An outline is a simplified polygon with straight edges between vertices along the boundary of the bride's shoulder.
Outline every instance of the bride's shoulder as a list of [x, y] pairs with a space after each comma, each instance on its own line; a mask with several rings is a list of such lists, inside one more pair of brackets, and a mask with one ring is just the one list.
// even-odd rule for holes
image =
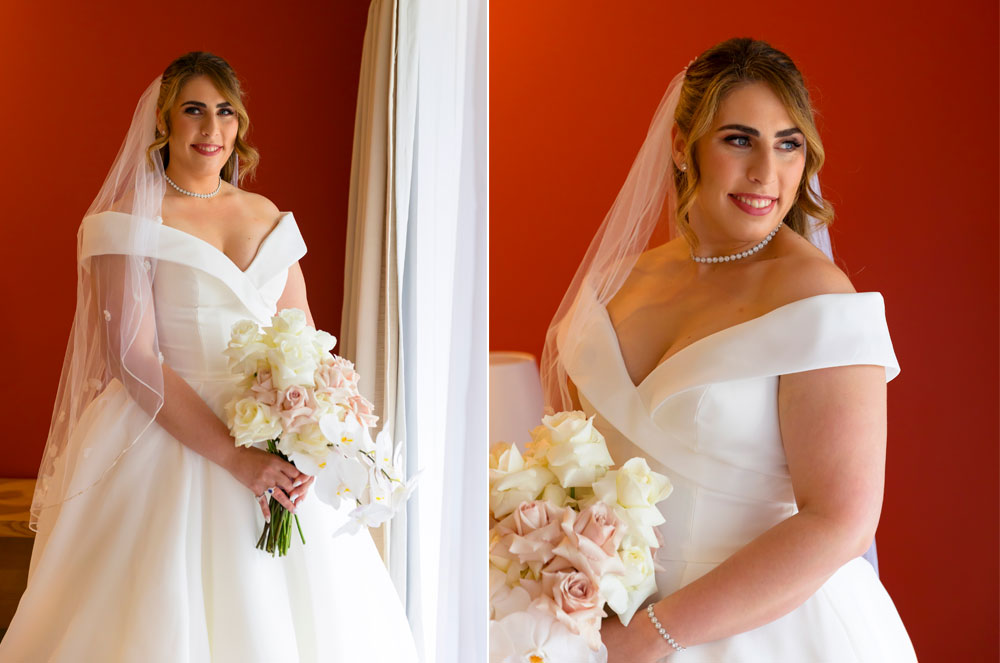
[[779, 251], [778, 257], [764, 262], [765, 267], [761, 281], [761, 291], [773, 306], [777, 307], [805, 298], [826, 294], [839, 294], [856, 293], [855, 289], [848, 276], [821, 251], [804, 238], [793, 232], [788, 232], [777, 247]]
[[275, 219], [279, 216], [280, 212], [278, 207], [268, 198], [260, 194], [244, 190], [237, 189], [237, 199], [240, 206], [247, 212], [247, 216]]

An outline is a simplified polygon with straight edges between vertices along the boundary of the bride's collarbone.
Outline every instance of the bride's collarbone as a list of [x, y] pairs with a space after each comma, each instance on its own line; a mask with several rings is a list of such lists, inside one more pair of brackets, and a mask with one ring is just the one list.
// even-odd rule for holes
[[678, 274], [673, 278], [641, 278], [634, 281], [608, 304], [608, 312], [618, 336], [620, 350], [627, 369], [633, 379], [646, 377], [657, 367], [688, 346], [730, 327], [738, 325], [766, 313], [767, 297], [761, 295], [765, 286], [756, 269], [740, 269], [718, 278], [690, 280]]
[[[280, 216], [276, 210], [260, 210], [241, 201], [227, 198], [215, 204], [190, 205], [189, 201], [175, 201], [164, 198], [162, 218], [164, 224], [186, 233], [215, 247], [239, 267], [244, 270], [254, 259], [262, 242], [278, 223]], [[193, 202], [206, 203], [200, 200]]]

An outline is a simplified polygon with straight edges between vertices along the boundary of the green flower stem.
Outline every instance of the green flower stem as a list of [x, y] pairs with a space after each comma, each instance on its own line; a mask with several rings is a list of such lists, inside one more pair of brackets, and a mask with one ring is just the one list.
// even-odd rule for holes
[[[268, 503], [271, 516], [269, 521], [265, 523], [260, 537], [255, 548], [268, 552], [273, 556], [285, 556], [290, 548], [292, 537], [292, 519], [304, 546], [305, 538], [297, 514], [291, 514], [272, 496]], [[268, 452], [276, 455], [287, 462], [291, 461], [277, 449], [277, 439], [267, 441], [267, 448]]]
[[304, 537], [299, 520], [296, 513], [293, 519], [295, 519], [295, 523], [303, 545], [306, 543]]

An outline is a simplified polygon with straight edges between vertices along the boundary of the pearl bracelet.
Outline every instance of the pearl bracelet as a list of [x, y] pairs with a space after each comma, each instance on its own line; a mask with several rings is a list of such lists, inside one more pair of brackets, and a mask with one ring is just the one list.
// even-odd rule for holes
[[655, 616], [652, 603], [646, 609], [647, 614], [653, 625], [664, 639], [678, 652], [684, 651], [686, 648], [678, 644], [670, 635]]

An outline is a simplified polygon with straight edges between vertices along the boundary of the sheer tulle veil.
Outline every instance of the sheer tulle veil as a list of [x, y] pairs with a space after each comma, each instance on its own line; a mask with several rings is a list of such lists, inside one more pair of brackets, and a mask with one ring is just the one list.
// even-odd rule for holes
[[[30, 521], [31, 528], [37, 530], [39, 521], [55, 513], [62, 504], [97, 484], [132, 446], [140, 441], [162, 407], [164, 387], [153, 305], [153, 289], [162, 198], [164, 193], [164, 168], [158, 151], [147, 160], [146, 149], [156, 138], [155, 111], [162, 78], [158, 77], [145, 90], [136, 107], [128, 132], [102, 187], [79, 225], [77, 236], [77, 295], [75, 312], [33, 500]], [[81, 448], [82, 432], [101, 404], [95, 399], [111, 387], [122, 387], [142, 411], [137, 417], [134, 411], [106, 436], [90, 436], [102, 440], [100, 448]], [[109, 241], [107, 229], [115, 229]]]
[[[561, 353], [571, 353], [575, 342], [581, 338], [582, 325], [591, 320], [594, 307], [606, 307], [632, 270], [639, 256], [648, 249], [658, 223], [668, 223], [671, 238], [678, 234], [675, 216], [677, 194], [674, 185], [674, 165], [671, 152], [671, 133], [686, 68], [672, 79], [656, 110], [645, 139], [632, 165], [624, 184], [594, 237], [547, 330], [540, 368], [545, 404], [557, 411], [573, 409]], [[828, 231], [815, 218], [810, 218], [810, 241], [833, 259]], [[821, 201], [818, 176], [810, 180], [813, 200]], [[587, 289], [589, 296], [579, 297], [582, 289]]]

